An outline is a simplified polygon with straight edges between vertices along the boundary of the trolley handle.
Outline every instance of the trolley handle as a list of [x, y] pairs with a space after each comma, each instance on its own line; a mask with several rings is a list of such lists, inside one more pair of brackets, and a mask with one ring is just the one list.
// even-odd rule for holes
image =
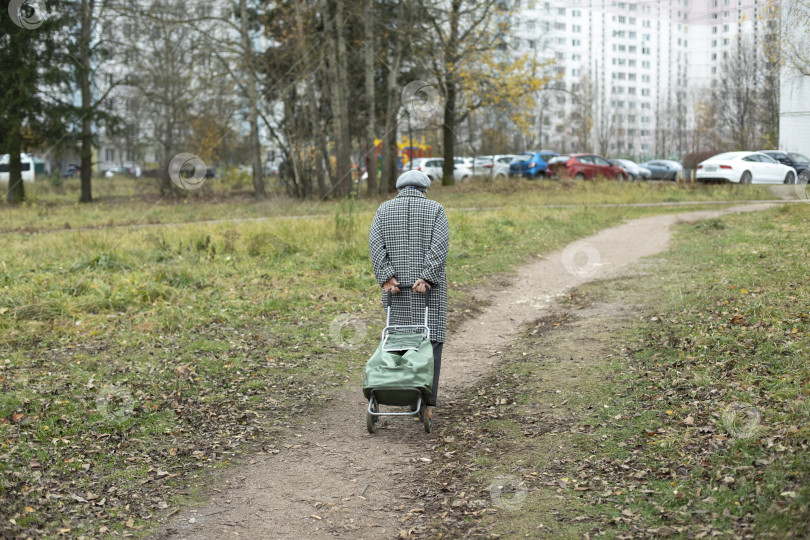
[[[392, 300], [392, 294], [389, 290], [386, 295], [385, 302], [385, 307], [387, 308], [391, 306]], [[431, 292], [431, 288], [429, 286], [425, 293], [425, 307], [428, 308], [429, 304]], [[395, 287], [401, 290], [400, 291], [412, 289], [413, 284], [402, 284]]]

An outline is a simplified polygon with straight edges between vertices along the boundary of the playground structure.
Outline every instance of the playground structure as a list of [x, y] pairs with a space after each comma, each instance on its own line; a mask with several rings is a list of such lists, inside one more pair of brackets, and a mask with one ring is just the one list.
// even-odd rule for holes
[[[423, 135], [419, 141], [415, 138], [408, 138], [408, 136], [403, 134], [401, 138], [397, 143], [398, 168], [402, 168], [413, 159], [424, 157], [432, 157], [432, 146], [426, 143]], [[383, 141], [375, 138], [374, 145], [375, 158], [379, 168], [380, 170], [383, 150]]]

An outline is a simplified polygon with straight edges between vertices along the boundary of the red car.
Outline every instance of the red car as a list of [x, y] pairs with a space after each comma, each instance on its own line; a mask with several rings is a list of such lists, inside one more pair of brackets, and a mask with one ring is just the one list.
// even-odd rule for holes
[[552, 177], [566, 176], [581, 179], [591, 179], [598, 176], [620, 180], [626, 180], [628, 175], [619, 167], [612, 165], [608, 160], [601, 156], [594, 154], [570, 154], [552, 157], [548, 164], [548, 171]]

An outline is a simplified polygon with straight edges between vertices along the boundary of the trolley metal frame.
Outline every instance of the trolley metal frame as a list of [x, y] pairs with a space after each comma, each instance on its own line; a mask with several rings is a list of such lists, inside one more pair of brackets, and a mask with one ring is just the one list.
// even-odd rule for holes
[[[430, 330], [428, 326], [428, 315], [431, 289], [428, 289], [425, 294], [424, 324], [408, 325], [390, 325], [390, 315], [393, 294], [389, 291], [387, 294], [385, 303], [386, 307], [386, 325], [382, 331], [382, 349], [387, 352], [396, 351], [417, 350], [423, 339], [430, 340]], [[419, 389], [410, 387], [386, 387], [378, 390], [407, 391], [413, 391], [416, 398], [414, 410], [403, 412], [380, 412], [379, 404], [375, 395], [375, 389], [371, 389], [367, 411], [367, 427], [369, 432], [374, 433], [376, 424], [381, 417], [399, 417], [406, 416], [417, 417], [424, 422], [424, 428], [426, 432], [431, 432], [433, 421], [432, 416], [424, 414], [427, 407], [423, 407], [422, 394]], [[413, 284], [396, 286], [401, 290], [412, 290]]]

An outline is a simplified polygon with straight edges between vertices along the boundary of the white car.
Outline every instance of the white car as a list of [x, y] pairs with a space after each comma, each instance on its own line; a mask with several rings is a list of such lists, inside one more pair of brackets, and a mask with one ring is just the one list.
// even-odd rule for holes
[[638, 168], [641, 179], [648, 180], [651, 178], [651, 170], [641, 165], [638, 165]]
[[609, 161], [611, 161], [617, 166], [621, 168], [626, 172], [628, 177], [631, 180], [635, 180], [649, 178], [651, 173], [648, 169], [644, 168], [644, 170], [637, 164], [631, 160], [625, 159], [614, 159]]
[[771, 183], [775, 184], [788, 183], [794, 183], [796, 178], [796, 172], [794, 168], [780, 163], [765, 154], [758, 152], [737, 151], [719, 154], [700, 163], [697, 167], [696, 179], [704, 181], [723, 181], [746, 184], [755, 183]]
[[464, 166], [471, 170], [473, 169], [474, 159], [471, 157], [454, 157], [454, 161], [456, 165]]
[[518, 156], [514, 155], [495, 155], [493, 156], [479, 156], [474, 162], [473, 172], [479, 175], [488, 176], [494, 178], [503, 178], [508, 176], [509, 170], [509, 164]]
[[[431, 182], [441, 180], [443, 173], [443, 168], [444, 158], [416, 158], [410, 162], [405, 166], [405, 170], [418, 170], [426, 174], [430, 178]], [[456, 164], [454, 168], [454, 181], [462, 181], [472, 176], [472, 171], [468, 168], [462, 165]]]
[[[21, 166], [21, 174], [23, 182], [31, 182], [35, 181], [36, 174], [35, 171], [35, 158], [28, 154], [22, 153], [20, 154]], [[9, 169], [10, 165], [10, 156], [6, 154], [1, 156], [0, 157], [0, 181], [10, 182], [10, 173]]]

